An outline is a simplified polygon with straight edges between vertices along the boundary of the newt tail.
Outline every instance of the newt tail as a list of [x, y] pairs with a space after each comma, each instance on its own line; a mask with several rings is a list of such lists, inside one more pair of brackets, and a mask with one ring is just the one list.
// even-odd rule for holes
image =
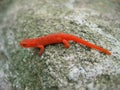
[[40, 49], [40, 54], [41, 56], [44, 51], [44, 46], [51, 44], [58, 43], [63, 43], [66, 49], [67, 48], [70, 46], [70, 45], [68, 41], [73, 41], [88, 47], [94, 49], [95, 49], [108, 55], [111, 55], [111, 52], [106, 49], [105, 49], [101, 47], [91, 43], [85, 40], [83, 40], [83, 39], [73, 35], [64, 33], [57, 33], [53, 34], [49, 34], [49, 35], [36, 38], [25, 39], [20, 42], [20, 46], [27, 48], [32, 47], [36, 48], [40, 48], [41, 50]]

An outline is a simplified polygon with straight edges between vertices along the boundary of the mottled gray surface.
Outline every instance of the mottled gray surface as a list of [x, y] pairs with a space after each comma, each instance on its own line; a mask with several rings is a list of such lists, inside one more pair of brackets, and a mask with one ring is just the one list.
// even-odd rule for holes
[[[2, 0], [0, 3], [0, 63], [0, 90], [119, 90], [120, 88], [120, 28], [120, 1], [118, 0], [58, 0]], [[105, 48], [111, 51], [112, 55], [106, 55], [97, 51], [78, 44], [74, 42], [70, 42], [71, 46], [66, 50], [62, 44], [48, 45], [45, 49], [44, 53], [40, 58], [38, 55], [40, 49], [27, 49], [19, 47], [19, 43], [22, 39], [27, 38], [37, 37], [48, 34], [52, 33], [56, 33], [59, 32], [64, 32], [72, 34], [80, 37], [95, 44]]]

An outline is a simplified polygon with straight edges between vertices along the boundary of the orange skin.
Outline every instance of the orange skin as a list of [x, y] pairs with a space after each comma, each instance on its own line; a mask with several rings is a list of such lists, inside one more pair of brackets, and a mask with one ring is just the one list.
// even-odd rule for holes
[[71, 40], [78, 43], [93, 49], [95, 49], [108, 55], [111, 55], [111, 52], [101, 47], [91, 43], [85, 40], [83, 40], [83, 39], [73, 35], [64, 33], [57, 33], [53, 34], [49, 34], [49, 35], [36, 38], [25, 39], [20, 42], [20, 46], [26, 48], [32, 47], [36, 48], [40, 48], [40, 53], [39, 53], [41, 56], [44, 51], [44, 48], [46, 45], [58, 43], [63, 43], [65, 48], [69, 48], [70, 45], [68, 41], [72, 41]]

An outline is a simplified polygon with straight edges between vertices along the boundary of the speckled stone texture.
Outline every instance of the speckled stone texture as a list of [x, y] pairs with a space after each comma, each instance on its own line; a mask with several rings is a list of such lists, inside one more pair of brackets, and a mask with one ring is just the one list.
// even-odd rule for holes
[[[0, 90], [120, 90], [120, 30], [120, 0], [1, 0], [0, 3]], [[26, 49], [19, 46], [20, 41], [25, 38], [30, 38], [37, 37], [45, 35], [52, 33], [56, 33], [58, 32], [63, 32], [72, 34], [80, 37], [88, 41], [105, 48], [111, 51], [112, 55], [110, 56], [76, 43], [74, 42], [70, 42], [70, 46], [67, 50], [63, 44], [59, 44], [49, 45], [45, 47], [45, 52], [40, 58], [38, 54], [39, 53], [39, 49], [32, 48]]]

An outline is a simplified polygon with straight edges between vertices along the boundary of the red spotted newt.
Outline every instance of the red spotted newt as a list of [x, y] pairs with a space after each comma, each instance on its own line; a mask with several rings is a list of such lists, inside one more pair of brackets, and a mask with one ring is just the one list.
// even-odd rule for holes
[[43, 36], [36, 38], [25, 39], [20, 42], [20, 46], [26, 48], [32, 47], [35, 48], [40, 48], [40, 52], [39, 53], [41, 56], [44, 51], [44, 48], [46, 45], [58, 43], [63, 43], [65, 48], [69, 48], [70, 45], [68, 41], [73, 41], [88, 47], [94, 49], [95, 49], [108, 55], [111, 55], [111, 52], [101, 47], [91, 43], [85, 40], [83, 40], [83, 39], [73, 35], [64, 33], [56, 33], [52, 34], [48, 34], [50, 35]]

